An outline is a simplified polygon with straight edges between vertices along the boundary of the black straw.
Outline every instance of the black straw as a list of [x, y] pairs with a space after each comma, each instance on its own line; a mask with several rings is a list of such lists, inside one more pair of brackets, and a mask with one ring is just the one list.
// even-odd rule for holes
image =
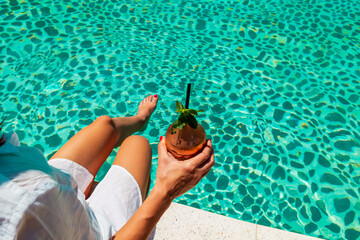
[[191, 84], [188, 84], [187, 87], [187, 93], [186, 98], [185, 109], [188, 109], [189, 107], [189, 100], [190, 96]]

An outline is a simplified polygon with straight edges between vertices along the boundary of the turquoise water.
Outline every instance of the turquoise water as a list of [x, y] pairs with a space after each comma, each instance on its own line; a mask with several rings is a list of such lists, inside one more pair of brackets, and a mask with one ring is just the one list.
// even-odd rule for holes
[[[175, 99], [184, 102], [187, 83], [193, 83], [190, 107], [206, 111], [198, 118], [213, 141], [217, 162], [212, 171], [193, 189], [176, 201], [187, 205], [250, 222], [329, 239], [358, 239], [360, 235], [360, 120], [360, 2], [356, 1], [159, 1], [32, 1], [0, 0], [0, 113], [7, 118], [5, 130], [15, 128], [23, 144], [38, 147], [49, 157], [77, 131], [102, 115], [119, 116], [135, 114], [138, 104], [145, 95], [157, 93], [160, 97], [160, 103], [145, 132], [140, 133], [149, 138], [153, 151], [154, 160], [152, 178], [155, 179], [158, 140], [175, 117]], [[114, 156], [114, 152], [97, 177], [101, 179]]]

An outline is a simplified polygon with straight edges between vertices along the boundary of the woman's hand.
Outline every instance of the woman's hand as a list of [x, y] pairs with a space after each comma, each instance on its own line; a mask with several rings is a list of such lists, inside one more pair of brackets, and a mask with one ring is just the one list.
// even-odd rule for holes
[[192, 188], [209, 172], [211, 168], [215, 163], [214, 156], [214, 152], [212, 146], [211, 140], [207, 140], [206, 144], [203, 150], [193, 158], [188, 159], [184, 161], [180, 161], [176, 159], [167, 151], [164, 139], [161, 139], [158, 148], [158, 166], [156, 176], [156, 182], [154, 187], [161, 191], [167, 194], [171, 201], [177, 197], [183, 194]]
[[195, 186], [209, 171], [214, 164], [214, 154], [211, 141], [207, 140], [206, 146], [199, 154], [192, 158], [184, 161], [179, 161], [167, 152], [164, 139], [161, 139], [158, 148], [158, 165], [155, 185], [148, 196], [140, 207], [130, 219], [115, 235], [115, 239], [147, 239], [150, 233], [163, 214], [170, 205], [173, 200]]

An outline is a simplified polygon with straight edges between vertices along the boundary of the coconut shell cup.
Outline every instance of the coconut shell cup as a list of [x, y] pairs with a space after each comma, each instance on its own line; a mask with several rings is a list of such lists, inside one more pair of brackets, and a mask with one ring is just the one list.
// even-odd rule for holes
[[191, 127], [187, 123], [181, 130], [176, 128], [176, 133], [171, 134], [172, 123], [166, 131], [165, 142], [168, 152], [172, 154], [176, 159], [181, 160], [185, 160], [190, 158], [198, 154], [204, 147], [206, 143], [206, 134], [204, 129], [202, 125], [198, 123], [196, 129]]

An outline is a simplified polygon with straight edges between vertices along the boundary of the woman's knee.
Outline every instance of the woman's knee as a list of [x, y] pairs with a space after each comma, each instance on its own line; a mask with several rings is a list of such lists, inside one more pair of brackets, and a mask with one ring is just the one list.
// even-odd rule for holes
[[134, 135], [127, 137], [124, 141], [121, 146], [121, 152], [126, 153], [131, 153], [135, 155], [136, 156], [142, 156], [138, 158], [141, 159], [151, 162], [152, 158], [152, 150], [149, 141], [144, 137], [137, 135]]
[[96, 118], [96, 120], [91, 124], [94, 124], [103, 128], [106, 128], [112, 131], [117, 132], [116, 129], [115, 125], [112, 118], [110, 116], [104, 115]]
[[91, 125], [97, 128], [100, 128], [102, 133], [106, 134], [110, 134], [109, 135], [115, 142], [118, 138], [119, 137], [119, 133], [116, 128], [114, 124], [113, 119], [109, 116], [106, 115], [98, 117], [96, 119]]
[[106, 115], [101, 116], [97, 117], [95, 121], [92, 123], [96, 124], [107, 125], [113, 127], [114, 127], [114, 125], [113, 121], [111, 117]]
[[141, 145], [141, 147], [144, 147], [145, 146], [151, 149], [150, 144], [147, 138], [137, 135], [132, 135], [128, 137], [127, 137], [124, 142], [126, 141], [126, 143], [135, 143], [139, 145]]

